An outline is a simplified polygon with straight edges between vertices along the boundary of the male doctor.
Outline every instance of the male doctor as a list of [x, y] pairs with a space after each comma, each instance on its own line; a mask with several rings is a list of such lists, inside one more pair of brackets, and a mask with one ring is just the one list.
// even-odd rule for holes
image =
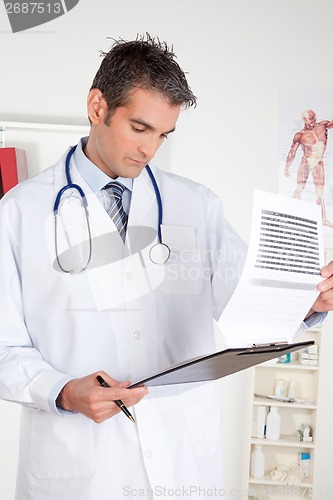
[[[189, 497], [193, 499], [224, 496], [221, 449], [220, 401], [218, 387], [214, 382], [194, 387], [176, 387], [164, 390], [128, 389], [129, 380], [135, 381], [179, 361], [214, 351], [213, 318], [218, 318], [236, 286], [245, 254], [244, 245], [224, 218], [221, 202], [209, 189], [192, 181], [159, 170], [150, 163], [159, 147], [175, 129], [180, 110], [197, 102], [168, 45], [146, 35], [131, 42], [118, 41], [105, 56], [88, 95], [88, 113], [91, 124], [91, 134], [55, 165], [11, 190], [1, 201], [0, 250], [0, 398], [22, 404], [19, 465], [16, 500], [105, 500], [127, 498]], [[318, 286], [321, 293], [309, 313], [308, 323], [319, 321], [318, 312], [331, 310], [333, 302], [333, 267], [331, 263], [322, 269], [323, 282]], [[163, 211], [162, 240], [172, 251], [164, 264], [152, 257], [151, 249], [160, 242], [159, 227], [160, 193]], [[88, 204], [89, 224], [77, 189], [67, 189], [61, 197], [56, 224], [54, 213], [56, 195], [68, 183], [76, 184], [82, 189]], [[122, 400], [137, 421], [134, 425], [119, 409], [114, 400]], [[117, 197], [109, 184], [116, 179], [121, 195]], [[111, 388], [101, 387], [96, 378], [100, 374]], [[70, 180], [65, 175], [65, 159], [69, 162]], [[148, 173], [147, 164], [151, 167], [153, 177]]]

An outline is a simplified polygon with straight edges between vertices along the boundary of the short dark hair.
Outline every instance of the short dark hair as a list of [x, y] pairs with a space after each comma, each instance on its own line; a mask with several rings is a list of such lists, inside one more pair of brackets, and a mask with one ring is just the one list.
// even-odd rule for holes
[[107, 124], [111, 115], [118, 107], [126, 105], [130, 98], [130, 91], [136, 87], [151, 90], [164, 96], [171, 104], [185, 109], [196, 104], [196, 98], [189, 86], [184, 72], [176, 61], [173, 47], [169, 48], [166, 42], [160, 41], [158, 37], [152, 37], [147, 33], [143, 35], [138, 35], [134, 41], [117, 40], [113, 39], [114, 43], [108, 53], [100, 52], [104, 58], [94, 78], [91, 89], [96, 88], [101, 91], [108, 106], [108, 115], [106, 119]]

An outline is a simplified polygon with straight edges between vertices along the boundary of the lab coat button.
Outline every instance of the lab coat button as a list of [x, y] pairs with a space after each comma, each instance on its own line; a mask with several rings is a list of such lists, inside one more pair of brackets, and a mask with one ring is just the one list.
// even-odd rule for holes
[[152, 451], [150, 450], [146, 450], [145, 455], [146, 459], [149, 459], [149, 461], [152, 457]]
[[140, 340], [144, 337], [144, 333], [142, 331], [138, 330], [134, 331], [133, 335], [134, 339], [139, 340]]
[[133, 276], [132, 277], [132, 273], [128, 272], [125, 273], [125, 278], [126, 280], [131, 281]]

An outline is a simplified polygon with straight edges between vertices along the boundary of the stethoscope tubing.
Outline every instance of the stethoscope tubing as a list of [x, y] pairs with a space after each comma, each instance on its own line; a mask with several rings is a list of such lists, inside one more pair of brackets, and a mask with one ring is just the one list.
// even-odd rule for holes
[[146, 167], [145, 167], [151, 180], [152, 184], [154, 188], [156, 199], [158, 207], [158, 238], [159, 244], [162, 244], [162, 237], [161, 228], [163, 220], [163, 210], [162, 201], [159, 188], [157, 184], [156, 180], [151, 169], [149, 165], [147, 163]]
[[73, 146], [68, 153], [66, 157], [65, 166], [65, 170], [67, 182], [67, 185], [60, 189], [56, 197], [54, 205], [54, 215], [58, 214], [59, 207], [63, 194], [69, 189], [76, 189], [79, 193], [81, 197], [84, 207], [88, 209], [88, 203], [84, 192], [82, 188], [78, 185], [73, 183], [70, 174], [70, 161], [73, 154], [77, 146]]
[[[56, 256], [59, 267], [63, 272], [70, 273], [71, 271], [66, 270], [61, 266], [57, 246], [57, 217], [61, 200], [63, 195], [67, 190], [72, 189], [77, 190], [81, 198], [86, 214], [89, 239], [89, 254], [87, 262], [81, 271], [85, 270], [88, 266], [90, 262], [92, 253], [92, 246], [88, 207], [88, 202], [85, 194], [83, 190], [79, 185], [72, 182], [70, 171], [70, 162], [73, 154], [77, 146], [73, 146], [69, 151], [66, 157], [65, 164], [65, 171], [67, 184], [61, 188], [57, 194], [54, 204], [55, 228], [55, 242]], [[161, 228], [163, 220], [163, 209], [162, 200], [159, 188], [153, 173], [148, 163], [145, 168], [151, 180], [155, 193], [158, 209], [158, 243], [153, 246], [150, 251], [149, 254], [152, 261], [157, 264], [164, 264], [168, 259], [170, 255], [170, 248], [162, 240], [162, 233]], [[158, 262], [153, 260], [152, 255], [153, 255], [152, 250], [160, 246], [165, 253], [165, 257]]]

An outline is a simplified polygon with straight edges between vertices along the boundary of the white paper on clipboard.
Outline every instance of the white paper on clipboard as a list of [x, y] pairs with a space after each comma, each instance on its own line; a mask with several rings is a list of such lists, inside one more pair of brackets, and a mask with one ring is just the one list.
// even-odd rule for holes
[[324, 263], [324, 253], [321, 210], [318, 205], [286, 196], [255, 190], [254, 195], [251, 236], [247, 257], [242, 275], [234, 293], [222, 314], [218, 324], [224, 338], [225, 346], [236, 347], [269, 342], [293, 341], [301, 323], [319, 294], [316, 285], [323, 279], [320, 275], [320, 270]]

